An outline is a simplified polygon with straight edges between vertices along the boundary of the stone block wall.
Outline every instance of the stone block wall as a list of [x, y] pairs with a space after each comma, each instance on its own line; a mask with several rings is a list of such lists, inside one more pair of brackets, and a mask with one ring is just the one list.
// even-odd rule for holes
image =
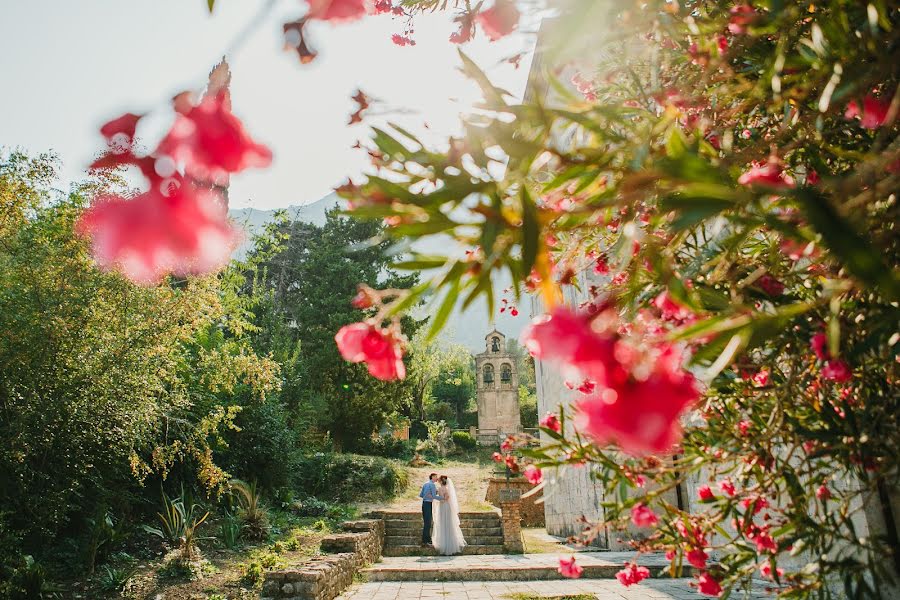
[[261, 595], [261, 600], [333, 600], [353, 583], [353, 578], [360, 569], [378, 560], [381, 556], [384, 540], [384, 523], [380, 520], [360, 520], [343, 523], [344, 532], [325, 537], [321, 543], [322, 555], [315, 556], [307, 562], [294, 568], [266, 573]]
[[[500, 504], [500, 491], [508, 487], [523, 495], [535, 487], [525, 479], [512, 479], [507, 483], [506, 478], [491, 478], [488, 484], [485, 501], [499, 508]], [[545, 527], [544, 505], [542, 502], [536, 502], [542, 498], [542, 491], [527, 498], [522, 498], [520, 508], [523, 527]]]
[[518, 491], [510, 489], [504, 489], [499, 492], [499, 502], [501, 510], [501, 521], [504, 551], [513, 554], [520, 554], [524, 552], [524, 543], [521, 531], [521, 506], [522, 502]]

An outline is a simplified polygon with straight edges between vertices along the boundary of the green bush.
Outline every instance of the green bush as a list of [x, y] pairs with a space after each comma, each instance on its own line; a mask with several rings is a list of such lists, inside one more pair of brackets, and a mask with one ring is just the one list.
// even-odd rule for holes
[[464, 450], [471, 450], [475, 448], [477, 443], [474, 437], [470, 435], [470, 433], [462, 431], [456, 431], [452, 433], [452, 440], [455, 445]]
[[405, 440], [397, 439], [390, 435], [373, 437], [365, 443], [359, 446], [358, 453], [365, 455], [377, 456], [396, 459], [410, 459], [413, 455], [413, 448], [409, 441]]
[[408, 478], [405, 469], [386, 458], [338, 453], [317, 453], [299, 458], [295, 475], [295, 484], [303, 494], [321, 499], [342, 502], [357, 501], [361, 499], [384, 499], [402, 492], [408, 484]]
[[297, 436], [289, 425], [287, 413], [279, 403], [272, 401], [245, 404], [235, 419], [235, 424], [240, 430], [229, 430], [224, 433], [223, 437], [227, 445], [216, 449], [216, 459], [228, 472], [237, 477], [256, 481], [263, 490], [270, 490], [286, 485], [289, 481], [293, 466], [294, 449], [298, 444]]

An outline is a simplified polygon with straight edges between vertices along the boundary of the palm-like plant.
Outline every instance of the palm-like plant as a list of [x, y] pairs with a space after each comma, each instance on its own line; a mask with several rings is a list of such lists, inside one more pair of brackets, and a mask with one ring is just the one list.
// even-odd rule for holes
[[202, 516], [198, 516], [202, 508], [198, 505], [191, 502], [189, 508], [182, 497], [171, 499], [163, 492], [163, 511], [157, 514], [161, 524], [160, 528], [145, 526], [145, 530], [164, 539], [168, 543], [180, 549], [182, 560], [189, 561], [194, 559], [196, 550], [195, 539], [197, 529], [205, 522], [209, 515], [207, 510]]
[[237, 500], [240, 506], [240, 515], [247, 537], [251, 539], [262, 539], [267, 536], [269, 528], [267, 509], [262, 505], [261, 493], [256, 482], [248, 482], [237, 479], [231, 479], [229, 486], [231, 493]]

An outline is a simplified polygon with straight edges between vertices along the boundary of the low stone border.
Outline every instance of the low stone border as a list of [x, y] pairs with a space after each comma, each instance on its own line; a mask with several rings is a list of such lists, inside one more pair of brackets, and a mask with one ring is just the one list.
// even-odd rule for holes
[[364, 567], [380, 559], [384, 542], [384, 521], [371, 519], [345, 522], [342, 526], [345, 532], [326, 536], [321, 543], [321, 549], [324, 554], [313, 557], [310, 561], [296, 568], [266, 573], [261, 594], [261, 600], [333, 600], [352, 584], [355, 575]]

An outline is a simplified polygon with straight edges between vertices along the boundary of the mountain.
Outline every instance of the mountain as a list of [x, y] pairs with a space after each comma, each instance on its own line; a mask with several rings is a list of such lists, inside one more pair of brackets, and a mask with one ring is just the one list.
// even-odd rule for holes
[[[528, 321], [529, 305], [527, 296], [524, 304], [518, 307], [520, 315], [513, 317], [508, 311], [495, 315], [494, 323], [490, 323], [486, 302], [482, 298], [472, 303], [464, 313], [457, 307], [451, 315], [441, 337], [448, 341], [458, 343], [477, 353], [485, 351], [485, 337], [495, 327], [509, 338], [518, 338]], [[332, 193], [317, 201], [303, 205], [293, 205], [283, 209], [269, 210], [260, 210], [252, 208], [233, 209], [229, 211], [230, 217], [246, 231], [246, 241], [234, 252], [237, 257], [244, 257], [252, 245], [252, 234], [260, 231], [263, 226], [274, 219], [277, 210], [285, 210], [290, 218], [322, 226], [326, 220], [326, 212], [337, 206], [340, 200], [336, 193]], [[464, 249], [448, 236], [435, 236], [429, 239], [418, 242], [414, 245], [415, 249], [424, 254], [449, 255], [463, 255]], [[511, 281], [507, 273], [493, 281], [494, 293], [499, 308], [503, 290], [510, 287]], [[426, 306], [422, 311], [436, 310], [436, 307]]]

